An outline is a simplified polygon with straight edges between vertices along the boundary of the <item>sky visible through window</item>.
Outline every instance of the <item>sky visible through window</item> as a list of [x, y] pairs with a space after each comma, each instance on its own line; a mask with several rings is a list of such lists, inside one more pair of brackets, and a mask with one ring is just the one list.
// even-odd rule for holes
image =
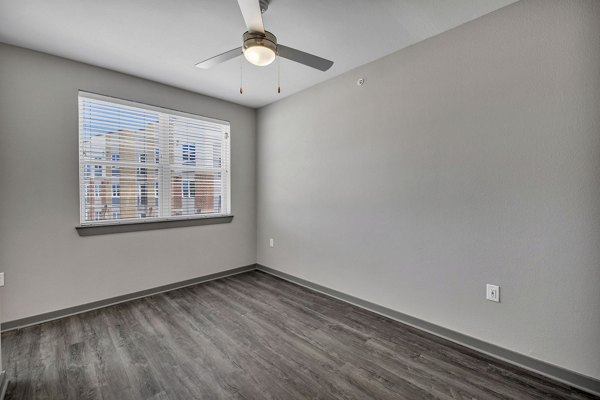
[[118, 107], [99, 101], [88, 101], [88, 105], [86, 105], [82, 111], [81, 116], [83, 123], [83, 131], [86, 139], [96, 136], [107, 135], [122, 130], [131, 130], [131, 131], [147, 129], [149, 125], [158, 123], [159, 119], [159, 114], [155, 112], [140, 110], [118, 105]]

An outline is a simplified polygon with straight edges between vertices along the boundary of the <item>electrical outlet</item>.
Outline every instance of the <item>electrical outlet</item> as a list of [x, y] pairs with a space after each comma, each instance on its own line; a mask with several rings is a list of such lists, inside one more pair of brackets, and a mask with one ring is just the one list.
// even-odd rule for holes
[[275, 239], [271, 238], [269, 240], [269, 245], [272, 249], [274, 246], [274, 240]]
[[1, 272], [0, 275], [0, 287], [4, 286], [4, 280], [5, 282], [4, 276], [4, 272]]
[[500, 287], [496, 285], [488, 284], [486, 286], [486, 299], [490, 301], [496, 302], [500, 302]]

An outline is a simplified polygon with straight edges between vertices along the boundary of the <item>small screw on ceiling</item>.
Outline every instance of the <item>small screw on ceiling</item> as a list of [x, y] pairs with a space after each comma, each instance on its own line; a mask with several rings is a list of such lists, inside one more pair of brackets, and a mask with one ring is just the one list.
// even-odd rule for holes
[[363, 86], [365, 83], [365, 78], [359, 78], [356, 83], [358, 87], [359, 86]]

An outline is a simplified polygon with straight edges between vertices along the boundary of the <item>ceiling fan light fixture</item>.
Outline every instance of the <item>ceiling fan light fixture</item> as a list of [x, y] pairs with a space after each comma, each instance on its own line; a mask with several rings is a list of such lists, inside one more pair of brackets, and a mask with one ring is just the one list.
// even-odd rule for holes
[[275, 35], [269, 32], [265, 31], [265, 33], [255, 32], [245, 32], [243, 36], [243, 53], [247, 61], [254, 65], [261, 66], [265, 66], [270, 64], [275, 60], [277, 52], [277, 41]]
[[247, 61], [254, 65], [261, 66], [265, 66], [271, 64], [274, 60], [276, 55], [274, 51], [269, 48], [262, 46], [257, 45], [248, 48], [244, 50], [244, 55]]

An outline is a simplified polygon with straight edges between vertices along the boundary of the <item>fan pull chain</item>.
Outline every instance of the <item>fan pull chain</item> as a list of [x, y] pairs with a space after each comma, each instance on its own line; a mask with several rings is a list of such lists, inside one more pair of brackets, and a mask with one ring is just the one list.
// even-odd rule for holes
[[240, 94], [243, 94], [243, 57], [240, 57]]
[[281, 92], [281, 83], [280, 62], [280, 58], [281, 57], [277, 56], [277, 61], [278, 79], [278, 84], [277, 93], [280, 94]]

